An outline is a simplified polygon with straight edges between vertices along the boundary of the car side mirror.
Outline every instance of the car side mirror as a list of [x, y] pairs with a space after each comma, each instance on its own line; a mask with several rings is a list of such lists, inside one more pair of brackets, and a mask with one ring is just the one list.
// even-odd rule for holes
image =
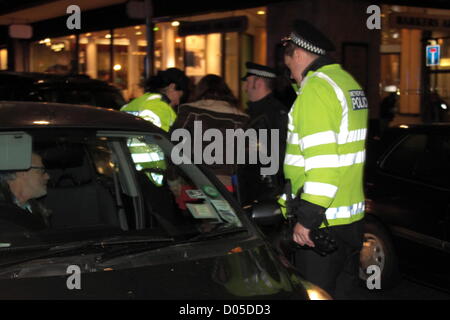
[[258, 225], [263, 226], [272, 226], [281, 223], [283, 218], [280, 206], [275, 200], [271, 201], [265, 201], [256, 203], [252, 205], [251, 212], [251, 217]]

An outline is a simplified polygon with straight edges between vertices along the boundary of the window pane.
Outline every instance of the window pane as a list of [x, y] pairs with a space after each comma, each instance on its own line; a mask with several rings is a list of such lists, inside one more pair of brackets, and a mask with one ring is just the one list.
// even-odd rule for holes
[[239, 78], [239, 33], [227, 33], [225, 36], [225, 80], [236, 97], [239, 97], [239, 87], [240, 83]]
[[192, 36], [187, 36], [185, 39], [186, 47], [186, 58], [185, 62], [186, 68], [186, 75], [190, 77], [194, 78], [196, 83], [206, 74], [206, 35], [194, 35]]
[[387, 158], [384, 162], [382, 168], [388, 172], [402, 176], [411, 178], [413, 174], [417, 161], [418, 157], [424, 152], [427, 140], [426, 135], [420, 134], [414, 134], [409, 136], [405, 139], [389, 154]]
[[7, 70], [8, 68], [8, 50], [6, 49], [0, 49], [0, 70]]
[[[61, 130], [38, 133], [34, 131], [28, 132], [33, 138], [33, 150], [41, 160], [36, 161], [34, 155], [35, 166], [43, 167], [45, 171], [36, 172], [31, 169], [24, 172], [33, 188], [27, 188], [29, 197], [22, 203], [17, 199], [15, 191], [9, 188], [10, 195], [3, 199], [0, 203], [2, 213], [0, 226], [3, 242], [12, 240], [13, 245], [35, 244], [37, 240], [51, 243], [103, 238], [121, 234], [135, 229], [136, 209], [133, 200], [135, 196], [126, 191], [123, 168], [123, 163], [119, 162], [113, 145], [121, 142], [120, 138], [97, 137], [93, 131], [82, 132]], [[17, 213], [21, 218], [17, 221]], [[0, 192], [6, 192], [3, 187]], [[12, 180], [17, 179], [13, 175]]]
[[146, 206], [146, 223], [149, 228], [157, 226], [170, 229], [175, 235], [182, 237], [209, 231], [223, 225], [238, 227], [243, 226], [231, 206], [214, 185], [195, 165], [175, 165], [171, 160], [171, 148], [169, 142], [164, 144], [164, 140], [157, 136], [153, 137], [147, 136], [128, 139], [127, 144], [132, 160], [135, 164], [136, 173]]
[[76, 37], [73, 35], [70, 36], [57, 38], [48, 38], [32, 43], [30, 48], [31, 52], [31, 71], [36, 72], [63, 73], [69, 73], [74, 65]]
[[430, 136], [425, 152], [419, 157], [416, 173], [415, 172], [416, 177], [422, 181], [430, 183], [437, 186], [450, 188], [450, 138], [443, 136]]

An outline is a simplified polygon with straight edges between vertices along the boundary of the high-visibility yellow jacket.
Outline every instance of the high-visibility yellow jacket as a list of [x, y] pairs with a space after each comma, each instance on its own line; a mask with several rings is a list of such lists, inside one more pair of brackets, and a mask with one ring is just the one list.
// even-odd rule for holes
[[[169, 131], [176, 118], [176, 114], [166, 99], [162, 94], [152, 93], [145, 93], [144, 95], [133, 100], [128, 104], [123, 106], [120, 110], [145, 119], [151, 122], [156, 126], [167, 132]], [[135, 164], [138, 171], [145, 169], [150, 169], [150, 171], [144, 171], [150, 180], [157, 186], [163, 185], [164, 175], [163, 171], [167, 168], [164, 156], [158, 145], [146, 145], [137, 141], [131, 140], [128, 145]], [[151, 169], [158, 169], [163, 170], [159, 173], [151, 172]]]
[[[293, 193], [293, 198], [301, 189], [301, 199], [326, 209], [325, 213], [330, 226], [349, 224], [363, 218], [364, 213], [363, 171], [365, 159], [365, 143], [367, 131], [368, 111], [368, 103], [363, 91], [350, 74], [345, 71], [337, 64], [328, 64], [314, 71], [309, 71], [301, 84], [297, 98], [289, 114], [287, 145], [284, 167], [285, 178], [291, 180]], [[283, 195], [280, 199], [280, 204], [284, 205], [287, 195]]]
[[152, 122], [156, 126], [168, 132], [170, 128], [174, 122], [176, 118], [176, 114], [172, 108], [165, 100], [161, 94], [153, 93], [146, 93], [143, 95], [133, 100], [129, 103], [121, 108], [121, 112], [122, 111], [138, 116], [146, 120]]

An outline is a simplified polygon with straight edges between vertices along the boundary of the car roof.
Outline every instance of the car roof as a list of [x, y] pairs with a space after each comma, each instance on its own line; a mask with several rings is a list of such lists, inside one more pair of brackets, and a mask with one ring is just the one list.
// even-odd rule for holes
[[93, 79], [86, 75], [68, 74], [53, 74], [49, 73], [27, 72], [0, 71], [0, 80], [5, 81], [4, 84], [8, 84], [13, 85], [16, 83], [20, 83], [35, 84], [40, 86], [51, 85], [63, 84], [82, 85], [90, 85], [100, 86], [108, 88], [116, 88], [101, 80]]
[[138, 131], [143, 131], [155, 133], [165, 133], [148, 121], [123, 112], [103, 108], [84, 105], [78, 105], [42, 102], [30, 102], [0, 101], [0, 130], [13, 130], [41, 128], [82, 128], [102, 130], [115, 130]]
[[430, 132], [449, 132], [450, 128], [450, 123], [442, 122], [435, 122], [435, 123], [413, 124], [402, 124], [389, 128], [390, 131], [401, 131], [403, 130], [409, 132], [418, 132], [416, 133], [423, 132], [421, 133]]

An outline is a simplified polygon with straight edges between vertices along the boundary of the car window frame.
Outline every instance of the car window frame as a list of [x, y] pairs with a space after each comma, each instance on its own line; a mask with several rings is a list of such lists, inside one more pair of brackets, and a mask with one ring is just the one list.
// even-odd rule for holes
[[450, 188], [446, 188], [441, 186], [438, 186], [429, 182], [422, 181], [414, 175], [409, 176], [404, 176], [397, 173], [391, 172], [385, 169], [384, 166], [386, 161], [391, 155], [399, 146], [402, 143], [412, 135], [417, 134], [422, 134], [426, 136], [428, 141], [429, 136], [434, 133], [422, 132], [405, 132], [397, 138], [394, 141], [379, 158], [377, 167], [379, 172], [387, 176], [393, 177], [397, 179], [405, 181], [421, 186], [434, 189], [440, 191], [450, 191]]
[[[248, 216], [244, 213], [242, 209], [223, 184], [219, 181], [217, 177], [204, 166], [192, 163], [188, 166], [194, 166], [213, 184], [224, 200], [226, 200], [243, 226], [248, 230], [254, 234], [255, 231], [254, 226], [251, 222]], [[122, 138], [139, 137], [156, 135], [166, 140], [163, 142], [169, 144], [171, 148], [175, 147], [166, 133], [162, 133], [147, 131], [120, 131], [120, 132], [108, 130], [98, 130], [96, 135], [102, 135], [109, 138]], [[139, 196], [139, 206], [141, 209], [139, 213], [142, 225], [145, 225], [145, 220], [143, 193], [139, 186], [135, 172], [135, 166], [132, 160], [131, 154], [125, 143], [123, 143], [121, 152], [128, 158], [123, 160], [130, 175], [129, 179], [136, 185]], [[178, 166], [184, 166], [182, 164]], [[146, 140], [147, 143], [150, 143]]]
[[386, 168], [386, 162], [389, 160], [393, 153], [397, 151], [398, 149], [403, 143], [414, 135], [425, 135], [426, 139], [428, 139], [428, 135], [425, 133], [421, 133], [409, 132], [397, 139], [387, 150], [381, 157], [381, 159], [378, 166], [380, 170], [389, 175], [404, 179], [409, 177], [397, 172], [393, 172], [387, 169]]

